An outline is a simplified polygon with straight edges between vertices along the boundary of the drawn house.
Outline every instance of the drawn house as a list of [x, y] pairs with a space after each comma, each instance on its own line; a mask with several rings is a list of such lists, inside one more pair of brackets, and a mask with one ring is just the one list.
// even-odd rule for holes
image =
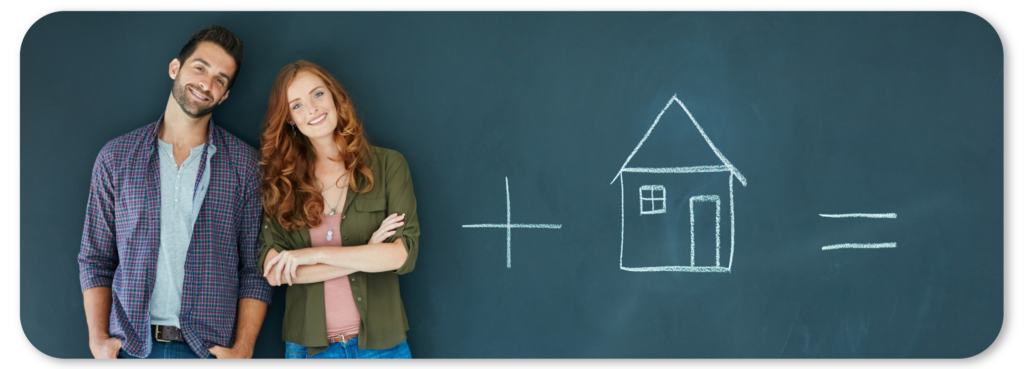
[[730, 272], [735, 248], [735, 210], [733, 190], [736, 181], [746, 187], [747, 181], [714, 144], [686, 107], [677, 97], [673, 96], [664, 107], [637, 146], [627, 158], [611, 183], [619, 182], [621, 187], [622, 233], [620, 248], [620, 269], [633, 272], [671, 271], [676, 272]]

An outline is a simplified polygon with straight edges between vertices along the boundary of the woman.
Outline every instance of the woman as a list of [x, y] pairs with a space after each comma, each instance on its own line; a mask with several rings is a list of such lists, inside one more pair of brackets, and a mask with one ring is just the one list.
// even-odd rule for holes
[[261, 140], [265, 220], [260, 236], [260, 267], [271, 285], [288, 284], [283, 331], [287, 358], [411, 358], [406, 340], [408, 324], [399, 292], [398, 275], [412, 271], [417, 255], [419, 230], [410, 173], [404, 157], [398, 152], [369, 145], [348, 96], [337, 81], [320, 66], [301, 60], [281, 68], [272, 89]]

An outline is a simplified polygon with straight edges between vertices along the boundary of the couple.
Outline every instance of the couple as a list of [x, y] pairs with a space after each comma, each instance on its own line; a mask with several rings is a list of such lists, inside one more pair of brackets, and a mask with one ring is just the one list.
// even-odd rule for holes
[[211, 122], [211, 112], [228, 97], [243, 60], [243, 42], [224, 27], [213, 26], [195, 33], [168, 67], [173, 87], [163, 114], [157, 121], [109, 141], [100, 151], [93, 168], [82, 242], [78, 258], [91, 353], [98, 358], [250, 358], [271, 297], [271, 285], [288, 284], [283, 329], [287, 358], [411, 357], [405, 338], [408, 326], [398, 288], [398, 275], [412, 271], [417, 256], [419, 229], [409, 168], [401, 153], [369, 145], [346, 92], [328, 72], [314, 64], [300, 60], [281, 69], [273, 86], [263, 128], [260, 153]]

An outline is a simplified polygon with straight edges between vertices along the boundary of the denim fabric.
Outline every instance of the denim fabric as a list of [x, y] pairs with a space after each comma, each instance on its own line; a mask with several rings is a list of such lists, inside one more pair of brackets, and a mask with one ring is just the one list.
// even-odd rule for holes
[[[231, 346], [235, 331], [238, 303], [241, 298], [251, 298], [270, 304], [273, 290], [258, 268], [259, 231], [263, 215], [262, 197], [259, 189], [261, 174], [256, 150], [210, 121], [208, 128], [205, 161], [200, 161], [199, 177], [195, 184], [194, 198], [206, 191], [201, 206], [193, 206], [194, 227], [186, 258], [179, 322], [184, 337], [202, 357], [208, 356], [207, 344]], [[100, 152], [93, 168], [79, 259], [81, 291], [96, 287], [110, 287], [113, 301], [109, 318], [109, 336], [123, 340], [123, 349], [132, 356], [145, 357], [150, 355], [151, 334], [150, 305], [160, 249], [160, 172], [158, 166], [157, 134], [161, 120], [109, 141]], [[208, 186], [204, 189], [201, 178], [210, 175]]]
[[[116, 356], [120, 359], [198, 359], [199, 357], [186, 343], [177, 341], [165, 342], [167, 343], [154, 341], [150, 355], [142, 358], [129, 355], [122, 348]], [[210, 358], [214, 358], [211, 354]]]
[[[418, 253], [420, 229], [416, 214], [417, 208], [410, 171], [404, 156], [393, 150], [372, 146], [368, 158], [373, 179], [373, 189], [359, 195], [352, 189], [369, 184], [366, 176], [356, 175], [356, 186], [349, 188], [341, 210], [344, 217], [335, 237], [341, 237], [343, 245], [365, 245], [389, 213], [405, 214], [404, 222], [386, 242], [402, 238], [407, 253], [404, 264], [396, 270], [375, 273], [355, 272], [349, 275], [351, 291], [361, 320], [359, 339], [362, 348], [382, 349], [393, 347], [405, 340], [409, 326], [399, 287], [399, 276], [413, 271]], [[318, 347], [312, 352], [328, 348], [324, 287], [322, 283], [288, 285], [285, 300], [285, 313], [282, 323], [282, 339], [308, 347]], [[284, 228], [274, 215], [264, 221], [259, 238], [261, 246], [257, 267], [262, 269], [269, 251], [299, 250], [312, 247], [308, 227], [290, 231]]]
[[373, 349], [362, 350], [358, 348], [358, 342], [359, 336], [345, 343], [339, 342], [329, 344], [329, 349], [311, 357], [308, 357], [306, 348], [298, 344], [286, 341], [286, 358], [291, 359], [399, 359], [411, 359], [411, 353], [406, 341], [404, 341], [397, 345], [391, 348], [379, 350], [371, 350]]

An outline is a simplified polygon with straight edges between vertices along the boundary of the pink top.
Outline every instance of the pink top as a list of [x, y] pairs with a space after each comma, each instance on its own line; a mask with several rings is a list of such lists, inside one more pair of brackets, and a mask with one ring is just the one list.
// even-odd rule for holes
[[[351, 290], [349, 276], [343, 276], [333, 279], [324, 281], [324, 286], [327, 332], [329, 337], [343, 334], [349, 335], [358, 334], [360, 323], [360, 315], [355, 304]], [[333, 216], [335, 223], [331, 224], [331, 215], [321, 214], [323, 221], [321, 226], [309, 229], [312, 247], [342, 247], [342, 242], [339, 230], [341, 218], [340, 214]], [[329, 227], [333, 232], [332, 238], [329, 242], [326, 237]]]

